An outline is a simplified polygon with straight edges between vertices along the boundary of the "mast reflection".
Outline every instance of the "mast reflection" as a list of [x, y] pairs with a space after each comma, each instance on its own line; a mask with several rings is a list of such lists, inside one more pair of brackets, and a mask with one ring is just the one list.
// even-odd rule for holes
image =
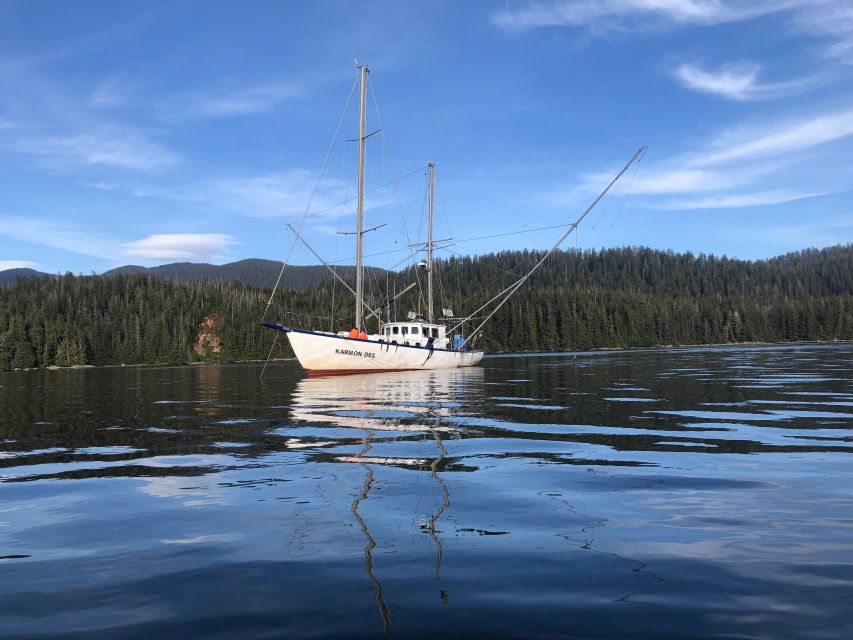
[[[442, 540], [438, 537], [435, 527], [436, 523], [445, 511], [450, 506], [450, 498], [448, 489], [444, 481], [438, 474], [438, 467], [445, 458], [447, 453], [438, 431], [437, 430], [432, 433], [439, 451], [439, 456], [434, 459], [430, 466], [430, 473], [440, 487], [442, 494], [442, 503], [436, 512], [431, 516], [426, 528], [430, 536], [436, 544], [436, 558], [434, 574], [436, 580], [441, 581], [440, 571], [443, 554]], [[446, 602], [446, 594], [442, 591], [442, 599]], [[440, 425], [440, 416], [436, 421], [436, 426]]]
[[[420, 527], [435, 544], [434, 580], [440, 582], [444, 556], [442, 539], [437, 524], [450, 505], [450, 492], [440, 472], [447, 459], [445, 440], [454, 436], [455, 428], [443, 423], [443, 419], [458, 412], [461, 406], [456, 398], [465, 397], [467, 402], [483, 396], [483, 370], [477, 367], [452, 370], [414, 371], [380, 375], [362, 375], [302, 379], [294, 391], [290, 414], [293, 421], [362, 430], [365, 434], [361, 450], [355, 455], [330, 453], [332, 462], [359, 464], [365, 469], [365, 478], [360, 491], [352, 502], [351, 511], [366, 541], [364, 549], [364, 570], [373, 585], [374, 598], [385, 633], [390, 633], [390, 614], [384, 598], [381, 580], [376, 576], [373, 553], [377, 545], [367, 522], [360, 512], [376, 483], [375, 464], [427, 471], [438, 487], [441, 501], [438, 507]], [[436, 455], [427, 457], [409, 457], [370, 455], [379, 433], [383, 435], [379, 442], [420, 440], [417, 433], [435, 441]], [[439, 593], [442, 603], [448, 603], [448, 594], [442, 589]]]
[[[372, 553], [377, 544], [365, 522], [358, 510], [360, 506], [368, 497], [374, 481], [374, 471], [369, 464], [361, 463], [366, 470], [366, 475], [361, 491], [352, 503], [351, 511], [359, 525], [367, 543], [364, 549], [364, 564], [365, 572], [372, 582], [374, 589], [374, 597], [378, 609], [385, 633], [388, 634], [390, 629], [390, 619], [387, 605], [384, 600], [382, 593], [382, 584], [375, 574]], [[365, 458], [372, 445], [373, 433], [369, 431], [359, 457]]]

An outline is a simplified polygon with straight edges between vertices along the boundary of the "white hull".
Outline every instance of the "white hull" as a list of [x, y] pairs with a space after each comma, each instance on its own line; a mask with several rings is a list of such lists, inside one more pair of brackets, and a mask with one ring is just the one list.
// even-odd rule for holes
[[449, 369], [476, 365], [484, 355], [482, 351], [459, 351], [399, 345], [373, 340], [350, 339], [333, 334], [289, 329], [287, 335], [297, 358], [309, 375], [334, 375], [389, 371]]

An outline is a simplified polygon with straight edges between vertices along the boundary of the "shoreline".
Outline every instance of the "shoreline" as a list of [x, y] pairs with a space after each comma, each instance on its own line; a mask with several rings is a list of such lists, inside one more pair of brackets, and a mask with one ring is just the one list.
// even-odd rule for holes
[[[831, 340], [763, 342], [699, 343], [695, 344], [659, 345], [639, 347], [602, 347], [576, 351], [498, 351], [487, 353], [485, 357], [496, 356], [531, 355], [541, 355], [573, 353], [572, 354], [636, 351], [693, 349], [700, 348], [799, 345], [851, 344], [853, 340], [843, 339]], [[65, 367], [54, 365], [50, 366], [8, 370], [0, 372], [47, 371], [85, 369], [127, 368], [134, 367], [208, 366], [218, 366], [232, 364], [261, 363], [268, 362], [264, 359], [245, 359], [243, 360], [228, 360], [220, 362], [206, 361], [183, 362], [145, 363], [93, 365], [76, 365]], [[295, 357], [269, 359], [268, 363], [277, 363], [295, 361]]]
[[853, 339], [834, 339], [830, 340], [810, 340], [767, 342], [756, 341], [752, 342], [701, 343], [659, 345], [636, 347], [600, 347], [575, 351], [535, 351], [495, 352], [487, 353], [486, 357], [493, 355], [509, 356], [514, 355], [532, 355], [539, 354], [543, 355], [567, 353], [589, 353], [635, 351], [666, 350], [688, 349], [722, 347], [776, 346], [787, 345], [803, 345], [846, 344], [853, 343]]

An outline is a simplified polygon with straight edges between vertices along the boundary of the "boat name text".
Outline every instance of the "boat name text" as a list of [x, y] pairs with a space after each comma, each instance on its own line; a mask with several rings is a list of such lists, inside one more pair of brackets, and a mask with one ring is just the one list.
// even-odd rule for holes
[[335, 348], [335, 353], [341, 355], [346, 355], [359, 357], [372, 358], [376, 357], [376, 353], [366, 353], [359, 351], [352, 350], [346, 349], [339, 349]]

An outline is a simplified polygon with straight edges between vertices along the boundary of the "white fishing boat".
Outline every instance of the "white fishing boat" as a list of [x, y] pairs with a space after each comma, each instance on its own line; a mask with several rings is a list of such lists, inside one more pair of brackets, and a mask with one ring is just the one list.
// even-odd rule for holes
[[[621, 177], [632, 163], [640, 157], [645, 148], [640, 148], [577, 221], [573, 223], [557, 242], [531, 270], [467, 317], [455, 320], [451, 310], [444, 309], [441, 321], [434, 314], [433, 287], [434, 264], [433, 255], [433, 218], [435, 167], [433, 163], [428, 163], [428, 215], [426, 260], [416, 266], [427, 273], [426, 309], [422, 313], [408, 312], [406, 321], [382, 321], [381, 309], [371, 309], [365, 300], [364, 285], [363, 239], [365, 234], [377, 228], [364, 229], [365, 161], [366, 121], [367, 66], [358, 66], [360, 91], [358, 137], [354, 141], [358, 143], [357, 214], [355, 276], [355, 290], [309, 246], [294, 225], [288, 225], [297, 240], [301, 241], [355, 297], [355, 318], [350, 331], [328, 332], [296, 328], [275, 322], [263, 322], [263, 326], [286, 334], [296, 357], [309, 376], [321, 376], [414, 370], [448, 369], [474, 366], [480, 362], [485, 352], [474, 344], [482, 336], [481, 331], [488, 321], [562, 243], [607, 192]], [[490, 305], [495, 306], [466, 338], [462, 331], [464, 326]], [[367, 321], [375, 322], [376, 331], [368, 334]], [[416, 285], [412, 284], [393, 298], [397, 298]], [[286, 267], [285, 261], [278, 282]]]

